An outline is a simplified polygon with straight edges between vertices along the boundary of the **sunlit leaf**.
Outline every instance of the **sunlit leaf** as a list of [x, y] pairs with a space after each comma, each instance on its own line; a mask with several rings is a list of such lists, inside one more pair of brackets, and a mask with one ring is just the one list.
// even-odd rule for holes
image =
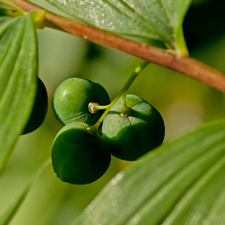
[[13, 148], [18, 137], [22, 132], [27, 121], [33, 104], [36, 90], [37, 60], [36, 31], [32, 19], [32, 14], [28, 14], [28, 15], [15, 18], [4, 17], [0, 17], [0, 96], [0, 171], [10, 155]]
[[182, 25], [183, 19], [190, 4], [191, 0], [132, 0], [106, 0], [108, 1], [100, 0], [45, 0], [70, 15], [80, 19], [88, 23], [101, 29], [113, 32], [118, 34], [135, 36], [159, 40], [166, 43], [167, 46], [181, 52], [181, 54], [187, 54], [186, 46], [183, 37]]
[[43, 171], [50, 163], [50, 160], [47, 160], [46, 162], [42, 164], [32, 177], [27, 183], [22, 190], [14, 200], [6, 209], [0, 216], [0, 225], [7, 225], [13, 217], [19, 208], [29, 191], [32, 185], [39, 176]]
[[85, 210], [72, 224], [75, 225], [120, 225], [125, 224], [156, 225], [160, 224], [167, 225], [181, 225], [224, 224], [225, 218], [224, 207], [225, 209], [225, 124], [224, 120], [223, 122], [206, 125], [199, 128], [171, 143], [166, 144], [150, 153], [123, 172], [117, 174], [115, 178], [111, 180], [95, 199]]

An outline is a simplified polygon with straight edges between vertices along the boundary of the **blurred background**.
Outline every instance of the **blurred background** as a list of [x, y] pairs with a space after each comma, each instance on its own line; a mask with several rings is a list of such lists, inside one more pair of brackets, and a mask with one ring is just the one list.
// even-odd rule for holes
[[[42, 126], [34, 132], [20, 137], [11, 157], [0, 180], [0, 191], [1, 195], [0, 208], [0, 213], [5, 209], [40, 165], [50, 157], [52, 141], [57, 133], [62, 127], [53, 115], [51, 104], [53, 94], [57, 86], [66, 79], [72, 77], [84, 77], [98, 82], [106, 88], [112, 100], [117, 94], [135, 68], [140, 64], [142, 60], [114, 50], [99, 46], [71, 35], [51, 29], [47, 28], [38, 31], [39, 55], [39, 75], [46, 86], [49, 98], [49, 104], [48, 113]], [[178, 73], [156, 65], [150, 64], [139, 76], [132, 85], [129, 92], [138, 95], [156, 107], [164, 118], [166, 129], [165, 143], [204, 123], [224, 118], [225, 112], [225, 101], [224, 94], [198, 81]], [[65, 225], [71, 223], [113, 177], [131, 163], [117, 159], [113, 157], [109, 170], [98, 180], [91, 184], [80, 186], [61, 182], [55, 175], [51, 166], [46, 169], [35, 183], [11, 224], [16, 225]], [[184, 25], [184, 33], [191, 56], [225, 73], [225, 19], [224, 14], [225, 0], [194, 0], [185, 18]], [[43, 0], [32, 0], [36, 3], [56, 13], [67, 16]], [[159, 43], [152, 42], [148, 44], [159, 45]]]

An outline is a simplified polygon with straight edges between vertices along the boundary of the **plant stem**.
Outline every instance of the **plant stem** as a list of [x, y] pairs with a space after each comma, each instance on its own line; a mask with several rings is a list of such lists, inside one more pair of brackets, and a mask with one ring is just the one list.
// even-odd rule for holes
[[126, 112], [127, 110], [128, 112], [128, 107], [126, 103], [126, 92], [122, 94], [122, 101], [123, 105], [122, 110]]
[[103, 110], [108, 109], [106, 108], [110, 105], [99, 105], [95, 107], [95, 108], [99, 110], [102, 110], [105, 109]]
[[145, 62], [141, 64], [141, 65], [137, 67], [131, 76], [122, 88], [118, 94], [114, 99], [109, 105], [97, 122], [97, 123], [92, 126], [91, 129], [96, 130], [98, 130], [98, 128], [109, 111], [112, 107], [118, 100], [121, 96], [125, 96], [126, 98], [126, 95], [125, 95], [127, 91], [135, 79], [140, 73], [140, 72], [150, 63], [145, 61]]
[[179, 55], [182, 56], [187, 56], [189, 55], [185, 40], [184, 39], [183, 30], [181, 26], [177, 31], [176, 38], [175, 36], [176, 41], [176, 45], [175, 49], [177, 49]]
[[106, 108], [110, 105], [99, 105], [99, 104], [94, 102], [90, 102], [88, 105], [88, 108], [89, 112], [94, 113], [98, 112], [98, 110], [102, 110], [105, 109], [103, 110], [108, 109]]
[[188, 57], [180, 57], [173, 53], [151, 46], [141, 43], [136, 42], [120, 36], [93, 27], [88, 25], [79, 23], [61, 16], [57, 15], [38, 6], [37, 5], [26, 0], [0, 0], [0, 1], [27, 13], [31, 11], [46, 11], [45, 24], [47, 26], [55, 28], [82, 38], [98, 44], [118, 50], [140, 58], [154, 63], [173, 70], [180, 72], [205, 83], [225, 93], [225, 75], [214, 69], [192, 58]]

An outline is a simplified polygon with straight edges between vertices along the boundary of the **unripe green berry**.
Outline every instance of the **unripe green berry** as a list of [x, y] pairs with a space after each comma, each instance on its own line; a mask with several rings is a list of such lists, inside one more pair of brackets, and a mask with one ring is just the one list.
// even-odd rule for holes
[[72, 122], [63, 127], [59, 132], [55, 138], [52, 148], [52, 160], [53, 168], [55, 172], [62, 181], [67, 182], [73, 184], [87, 184], [92, 182], [96, 180], [102, 176], [107, 170], [109, 166], [111, 159], [111, 154], [108, 148], [108, 146], [100, 136], [94, 136], [87, 132], [88, 125], [84, 123], [78, 122]]
[[54, 94], [53, 101], [53, 111], [56, 117], [62, 125], [67, 124], [71, 122], [84, 122], [90, 125], [92, 125], [97, 122], [99, 118], [103, 112], [100, 110], [95, 113], [91, 113], [88, 108], [90, 102], [94, 102], [100, 105], [108, 105], [110, 102], [109, 96], [105, 89], [99, 84], [93, 81], [87, 79], [79, 78], [70, 78], [61, 83], [56, 90]]
[[43, 122], [45, 118], [47, 112], [48, 104], [48, 99], [47, 92], [45, 86], [39, 77], [37, 77], [37, 87], [36, 96], [34, 101], [33, 108], [28, 121], [25, 128], [24, 129], [23, 134], [26, 134], [31, 132], [37, 129]]
[[133, 95], [126, 95], [126, 103], [130, 110], [123, 112], [122, 107], [122, 97], [117, 102], [111, 109], [108, 114], [103, 121], [102, 130], [102, 135], [104, 139], [108, 142], [111, 151], [114, 156], [121, 159], [133, 161], [144, 155], [146, 153], [153, 149], [162, 144], [164, 138], [165, 130], [164, 123], [162, 118], [159, 112], [151, 105], [140, 97]]

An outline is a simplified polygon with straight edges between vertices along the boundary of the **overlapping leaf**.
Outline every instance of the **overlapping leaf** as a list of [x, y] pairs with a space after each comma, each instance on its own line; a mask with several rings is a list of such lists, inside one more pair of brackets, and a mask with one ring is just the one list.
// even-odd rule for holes
[[21, 134], [28, 118], [33, 104], [36, 88], [37, 60], [36, 32], [32, 18], [32, 14], [28, 14], [28, 15], [15, 18], [4, 17], [0, 17], [0, 95], [0, 170], [1, 170], [9, 156], [19, 135]]
[[184, 16], [190, 4], [191, 0], [133, 0], [59, 0], [47, 0], [47, 1], [61, 10], [92, 25], [104, 30], [105, 30], [124, 35], [131, 35], [159, 40], [166, 43], [171, 48], [178, 49], [181, 51], [185, 51], [185, 44], [183, 39], [182, 24]]
[[38, 170], [36, 171], [32, 177], [27, 183], [22, 190], [14, 200], [5, 210], [0, 216], [0, 225], [8, 225], [11, 220], [16, 213], [22, 203], [29, 191], [31, 187], [35, 181], [43, 171], [50, 163], [50, 160], [47, 160], [46, 162], [42, 164]]
[[210, 224], [221, 225], [225, 223], [225, 213], [224, 215], [225, 202], [225, 122], [222, 122], [204, 126], [194, 131], [171, 143], [167, 144], [152, 152], [123, 172], [119, 173], [101, 192], [96, 198], [77, 219], [72, 225], [94, 225], [98, 224], [105, 225], [132, 225], [136, 224], [145, 225], [176, 225], [180, 224], [185, 225], [195, 225]]

